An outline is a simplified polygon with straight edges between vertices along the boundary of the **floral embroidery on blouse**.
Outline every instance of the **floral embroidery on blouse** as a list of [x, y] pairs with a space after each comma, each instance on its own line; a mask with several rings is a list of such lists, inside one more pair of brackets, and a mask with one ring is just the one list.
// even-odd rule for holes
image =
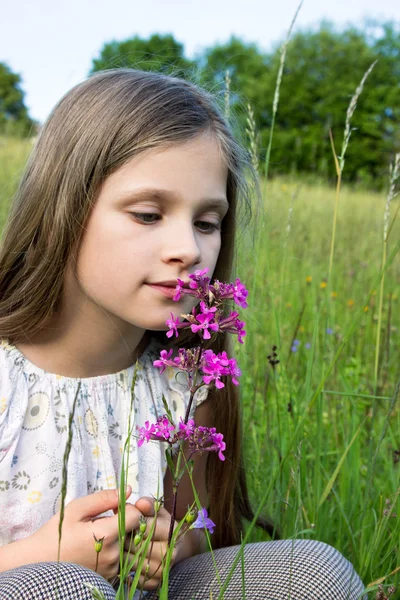
[[[68, 423], [79, 381], [81, 385], [73, 421], [72, 447], [68, 462], [68, 482], [66, 502], [99, 490], [115, 488], [119, 479], [123, 449], [127, 435], [129, 418], [139, 427], [165, 413], [161, 399], [164, 394], [175, 420], [184, 417], [190, 392], [182, 377], [176, 379], [174, 369], [168, 369], [161, 375], [152, 362], [158, 358], [161, 346], [156, 340], [152, 340], [138, 361], [135, 389], [131, 398], [131, 388], [135, 365], [117, 373], [87, 378], [70, 378], [46, 372], [33, 364], [14, 346], [3, 339], [0, 343], [0, 546], [28, 536], [50, 519], [60, 508], [63, 457], [68, 433]], [[133, 490], [129, 501], [134, 503], [140, 496], [162, 494], [166, 465], [163, 445], [157, 441], [138, 448], [135, 438], [130, 443], [128, 481]], [[206, 386], [197, 391], [195, 406], [206, 399], [208, 391]]]

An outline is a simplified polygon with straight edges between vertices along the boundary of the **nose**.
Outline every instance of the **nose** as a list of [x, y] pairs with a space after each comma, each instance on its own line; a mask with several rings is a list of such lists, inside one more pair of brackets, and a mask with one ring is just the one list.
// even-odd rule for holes
[[162, 233], [164, 237], [163, 242], [162, 260], [166, 263], [174, 262], [179, 263], [186, 268], [189, 268], [200, 263], [202, 258], [200, 244], [198, 238], [198, 234], [192, 223], [185, 224], [181, 221]]

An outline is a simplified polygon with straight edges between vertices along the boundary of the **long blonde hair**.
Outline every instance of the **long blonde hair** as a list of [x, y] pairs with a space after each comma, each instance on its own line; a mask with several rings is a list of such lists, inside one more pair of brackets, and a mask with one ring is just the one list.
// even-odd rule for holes
[[[43, 127], [24, 172], [4, 230], [0, 250], [0, 336], [15, 344], [36, 334], [57, 308], [62, 292], [66, 266], [71, 256], [78, 252], [83, 232], [101, 185], [110, 174], [144, 150], [186, 141], [208, 131], [215, 136], [228, 168], [227, 195], [230, 208], [223, 222], [221, 250], [214, 276], [225, 282], [231, 277], [238, 203], [249, 207], [250, 189], [245, 173], [254, 174], [246, 153], [236, 141], [214, 100], [209, 94], [195, 85], [174, 77], [128, 69], [116, 69], [96, 74], [74, 88], [61, 99]], [[239, 401], [236, 391], [228, 384], [223, 394], [213, 394], [214, 424], [227, 438], [227, 457], [223, 469], [211, 456], [208, 462], [208, 481], [211, 517], [218, 523], [214, 539], [216, 547], [238, 542], [241, 530], [240, 515], [249, 516], [249, 506], [242, 462]], [[223, 339], [215, 342], [215, 352], [226, 347], [227, 341]]]

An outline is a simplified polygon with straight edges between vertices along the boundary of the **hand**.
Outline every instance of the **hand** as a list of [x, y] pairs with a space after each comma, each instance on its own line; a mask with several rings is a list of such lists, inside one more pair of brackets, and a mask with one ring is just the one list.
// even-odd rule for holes
[[[140, 588], [146, 590], [152, 590], [157, 588], [161, 584], [163, 569], [163, 560], [167, 552], [167, 545], [171, 519], [171, 514], [162, 506], [157, 515], [156, 525], [152, 539], [149, 545], [143, 565], [139, 582]], [[135, 504], [136, 509], [148, 520], [146, 532], [144, 538], [150, 531], [155, 513], [154, 508], [154, 499], [142, 496]], [[127, 536], [125, 543], [125, 557], [129, 554], [131, 560], [137, 549], [133, 545], [133, 536]], [[176, 562], [177, 551], [176, 546], [173, 551], [171, 562], [171, 567]], [[137, 564], [132, 567], [134, 571]]]
[[[98, 556], [98, 565], [97, 572], [105, 578], [110, 579], [118, 574], [120, 553], [118, 539], [118, 516], [102, 517], [91, 520], [107, 510], [118, 511], [118, 493], [116, 489], [102, 491], [73, 500], [65, 508], [62, 532], [60, 560], [75, 563], [95, 570], [97, 554], [95, 550], [94, 534], [97, 539], [104, 538], [102, 549]], [[60, 513], [57, 513], [43, 526], [33, 534], [24, 540], [24, 564], [35, 562], [56, 561], [58, 552], [58, 530]], [[126, 504], [126, 532], [139, 527], [140, 510], [131, 504]], [[127, 488], [127, 498], [131, 493], [131, 487]]]

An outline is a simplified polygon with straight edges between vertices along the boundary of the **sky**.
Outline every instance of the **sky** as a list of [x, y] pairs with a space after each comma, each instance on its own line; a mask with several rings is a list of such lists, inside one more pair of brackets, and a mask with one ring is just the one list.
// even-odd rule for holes
[[[58, 0], [0, 0], [1, 19], [0, 60], [21, 76], [26, 105], [32, 118], [43, 122], [57, 101], [74, 85], [86, 78], [94, 58], [98, 56], [104, 43], [114, 40], [121, 41], [137, 35], [146, 38], [155, 33], [164, 34], [171, 33], [179, 43], [183, 43], [187, 57], [192, 58], [204, 48], [227, 41], [233, 34], [248, 42], [256, 42], [266, 52], [276, 43], [283, 39], [299, 4], [299, 0], [172, 0]], [[400, 0], [304, 0], [296, 22], [295, 29], [318, 25], [322, 19], [327, 19], [341, 27], [347, 24], [361, 26], [364, 18], [400, 21]]]

